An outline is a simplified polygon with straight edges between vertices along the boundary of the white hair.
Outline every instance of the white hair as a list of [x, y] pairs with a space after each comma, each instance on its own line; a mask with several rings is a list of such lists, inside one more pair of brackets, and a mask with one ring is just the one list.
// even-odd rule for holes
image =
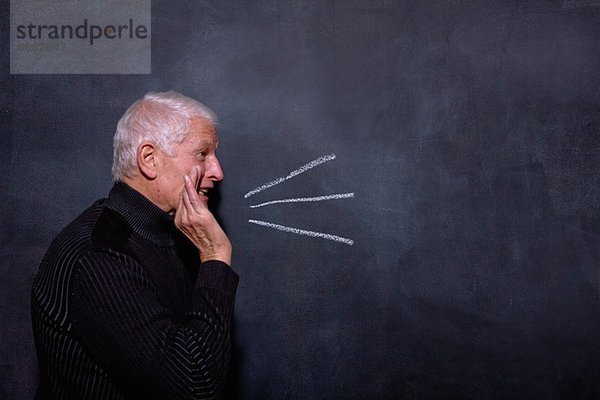
[[174, 91], [165, 92], [150, 92], [130, 106], [119, 121], [116, 130], [113, 140], [114, 151], [113, 156], [112, 175], [115, 182], [120, 181], [127, 177], [134, 177], [137, 173], [137, 148], [143, 141], [150, 141], [156, 144], [160, 149], [168, 154], [172, 155], [173, 146], [182, 142], [189, 131], [192, 119], [198, 117], [208, 119], [214, 126], [216, 122], [216, 115], [210, 109], [199, 102]]

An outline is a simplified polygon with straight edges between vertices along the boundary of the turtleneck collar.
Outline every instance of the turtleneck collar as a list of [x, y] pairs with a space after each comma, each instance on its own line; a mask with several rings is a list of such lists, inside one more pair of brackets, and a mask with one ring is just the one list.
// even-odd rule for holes
[[121, 182], [116, 182], [110, 192], [106, 206], [122, 215], [126, 221], [130, 224], [134, 232], [147, 239], [161, 246], [169, 246], [173, 245], [176, 228], [173, 221], [173, 217], [158, 207], [143, 195], [126, 184]]

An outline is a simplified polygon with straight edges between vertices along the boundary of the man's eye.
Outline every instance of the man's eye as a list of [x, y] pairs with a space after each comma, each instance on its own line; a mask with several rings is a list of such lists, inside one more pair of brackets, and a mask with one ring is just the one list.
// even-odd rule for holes
[[200, 152], [199, 151], [198, 155], [197, 155], [200, 160], [204, 160], [206, 157], [207, 153], [204, 151]]

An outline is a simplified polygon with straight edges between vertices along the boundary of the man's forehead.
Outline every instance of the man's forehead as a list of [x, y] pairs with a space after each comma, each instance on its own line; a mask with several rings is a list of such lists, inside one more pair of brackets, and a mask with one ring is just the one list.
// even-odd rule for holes
[[196, 151], [201, 148], [209, 149], [211, 148], [216, 149], [218, 146], [218, 140], [215, 127], [210, 121], [202, 118], [192, 119], [188, 133], [184, 138], [181, 144], [190, 151]]
[[190, 130], [195, 131], [199, 133], [216, 134], [216, 129], [213, 123], [209, 120], [205, 118], [200, 117], [196, 117], [191, 119], [190, 124]]

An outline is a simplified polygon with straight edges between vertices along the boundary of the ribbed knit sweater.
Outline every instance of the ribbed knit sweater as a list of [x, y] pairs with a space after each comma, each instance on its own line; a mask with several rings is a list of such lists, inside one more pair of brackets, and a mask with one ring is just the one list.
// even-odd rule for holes
[[34, 334], [40, 370], [40, 382], [36, 399], [218, 399], [223, 387], [231, 349], [230, 331], [238, 277], [226, 264], [219, 261], [200, 262], [198, 251], [174, 226], [173, 218], [136, 191], [122, 183], [116, 183], [107, 199], [98, 200], [63, 230], [51, 245], [34, 278], [32, 293], [32, 313]]

